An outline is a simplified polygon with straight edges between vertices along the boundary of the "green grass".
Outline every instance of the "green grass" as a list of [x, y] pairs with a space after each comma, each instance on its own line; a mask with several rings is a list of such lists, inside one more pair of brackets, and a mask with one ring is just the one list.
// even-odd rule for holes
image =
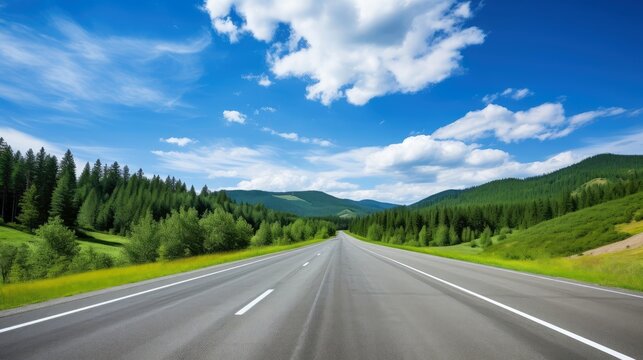
[[299, 201], [306, 202], [306, 203], [308, 202], [296, 196], [292, 195], [273, 195], [273, 197], [290, 201]]
[[0, 310], [72, 295], [145, 280], [188, 271], [219, 264], [297, 248], [320, 242], [326, 239], [316, 239], [298, 243], [286, 245], [279, 245], [251, 248], [239, 251], [206, 255], [165, 262], [160, 262], [99, 270], [54, 278], [21, 283], [0, 285]]
[[616, 226], [616, 230], [622, 232], [626, 233], [630, 235], [635, 235], [641, 233], [643, 233], [643, 220], [638, 220], [640, 221], [634, 221], [629, 223], [619, 224]]
[[116, 259], [122, 256], [122, 246], [130, 241], [128, 238], [122, 236], [99, 232], [84, 230], [80, 230], [78, 236], [78, 241], [81, 248], [93, 248], [94, 251], [106, 254]]
[[83, 233], [88, 237], [95, 239], [94, 243], [95, 242], [103, 242], [107, 245], [123, 245], [130, 242], [127, 237], [111, 234], [100, 232], [94, 231], [82, 230]]
[[0, 243], [5, 243], [10, 244], [14, 246], [19, 246], [25, 244], [32, 248], [34, 248], [39, 240], [35, 235], [15, 229], [11, 227], [5, 226], [0, 226]]
[[[129, 241], [126, 237], [91, 231], [79, 231], [78, 243], [82, 249], [92, 247], [96, 252], [105, 253], [117, 259], [121, 255], [121, 246]], [[11, 227], [5, 226], [0, 226], [0, 243], [7, 243], [15, 246], [19, 246], [25, 244], [34, 249], [40, 239], [33, 234], [27, 233]]]
[[615, 253], [601, 255], [569, 258], [554, 258], [531, 260], [513, 260], [482, 252], [481, 248], [472, 248], [466, 244], [444, 247], [416, 247], [404, 245], [397, 245], [371, 241], [361, 236], [349, 233], [358, 239], [380, 245], [422, 253], [471, 262], [531, 273], [567, 278], [584, 281], [606, 286], [611, 286], [643, 291], [643, 248], [633, 249]]
[[485, 252], [502, 258], [513, 259], [538, 259], [570, 256], [576, 254], [627, 238], [629, 234], [619, 231], [616, 225], [629, 222], [637, 211], [643, 208], [643, 191], [629, 196], [577, 211], [543, 222], [521, 231], [508, 235], [506, 240], [492, 246]]

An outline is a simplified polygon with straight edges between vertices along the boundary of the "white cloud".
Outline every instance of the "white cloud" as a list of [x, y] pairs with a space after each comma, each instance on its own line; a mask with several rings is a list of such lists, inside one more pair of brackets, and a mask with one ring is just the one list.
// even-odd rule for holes
[[231, 43], [237, 43], [239, 35], [239, 31], [230, 18], [229, 16], [225, 18], [220, 18], [212, 19], [212, 24], [214, 28], [218, 33], [226, 35], [229, 39]]
[[163, 142], [176, 145], [180, 147], [183, 147], [189, 144], [197, 142], [196, 141], [196, 140], [185, 137], [179, 137], [181, 138], [174, 137], [170, 137], [168, 138], [161, 138], [160, 141]]
[[242, 76], [243, 79], [252, 81], [256, 81], [258, 85], [265, 87], [269, 87], [273, 84], [269, 77], [268, 76], [264, 74], [258, 75], [251, 74], [247, 74]]
[[520, 100], [528, 96], [533, 95], [533, 92], [527, 88], [517, 89], [512, 88], [508, 88], [503, 91], [496, 93], [485, 95], [482, 100], [484, 102], [489, 104], [501, 97], [506, 97], [511, 98], [515, 100]]
[[324, 147], [329, 147], [334, 145], [331, 141], [324, 139], [303, 137], [298, 134], [294, 132], [279, 132], [267, 127], [263, 127], [261, 131], [267, 132], [273, 135], [278, 136], [284, 139], [296, 142], [307, 144], [313, 144], [318, 145]]
[[223, 114], [224, 119], [229, 122], [233, 122], [241, 124], [245, 124], [247, 117], [246, 115], [238, 111], [234, 110], [224, 110], [222, 114]]
[[[344, 96], [352, 104], [361, 105], [376, 97], [391, 93], [413, 93], [444, 80], [459, 69], [463, 49], [471, 45], [480, 44], [484, 41], [484, 33], [476, 27], [465, 27], [464, 22], [472, 15], [469, 2], [455, 2], [451, 0], [395, 0], [372, 2], [361, 0], [322, 2], [314, 0], [284, 1], [242, 0], [205, 0], [204, 8], [210, 16], [216, 31], [229, 37], [231, 42], [236, 42], [241, 34], [249, 34], [258, 40], [270, 43], [272, 47], [268, 54], [268, 62], [271, 70], [278, 78], [293, 77], [313, 80], [307, 88], [307, 98], [328, 104]], [[286, 25], [290, 35], [286, 41], [274, 40], [275, 31], [280, 24]], [[242, 19], [235, 24], [230, 17], [232, 11]]]
[[563, 105], [559, 103], [545, 103], [524, 111], [513, 112], [506, 108], [495, 104], [489, 104], [484, 109], [469, 112], [463, 117], [450, 124], [436, 130], [433, 134], [435, 138], [442, 139], [474, 140], [493, 136], [506, 143], [514, 142], [526, 139], [534, 138], [542, 140], [559, 138], [567, 135], [584, 125], [598, 118], [618, 115], [624, 113], [625, 109], [614, 107], [586, 112], [565, 118]]
[[[49, 30], [44, 33], [19, 24], [7, 22], [0, 24], [0, 71], [3, 75], [0, 79], [0, 97], [21, 105], [34, 105], [66, 111], [86, 111], [90, 104], [113, 104], [159, 108], [170, 108], [176, 106], [182, 94], [201, 74], [200, 67], [193, 57], [210, 44], [210, 35], [206, 32], [196, 38], [182, 42], [174, 42], [128, 37], [106, 36], [91, 33], [70, 20], [58, 17], [51, 21]], [[169, 64], [174, 67], [172, 72], [162, 71]]]

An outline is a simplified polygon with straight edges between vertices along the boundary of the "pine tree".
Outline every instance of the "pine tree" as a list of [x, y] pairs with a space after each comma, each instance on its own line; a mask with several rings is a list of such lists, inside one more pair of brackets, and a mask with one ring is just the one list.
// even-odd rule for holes
[[80, 208], [78, 215], [78, 223], [80, 227], [92, 229], [96, 227], [96, 218], [100, 205], [98, 196], [95, 189], [91, 189], [90, 193], [85, 200]]
[[63, 221], [64, 225], [70, 228], [75, 228], [77, 214], [76, 210], [75, 187], [75, 181], [72, 181], [69, 173], [64, 173], [61, 178], [60, 178], [51, 198], [51, 208], [49, 214], [51, 218], [59, 217]]
[[33, 230], [37, 225], [39, 221], [38, 203], [37, 196], [37, 189], [33, 183], [24, 193], [20, 201], [19, 206], [21, 211], [17, 218], [19, 222], [25, 226], [30, 230]]

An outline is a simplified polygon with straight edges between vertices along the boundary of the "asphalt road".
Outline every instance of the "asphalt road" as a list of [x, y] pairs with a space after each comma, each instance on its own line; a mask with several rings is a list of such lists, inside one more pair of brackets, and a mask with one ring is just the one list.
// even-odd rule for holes
[[53, 302], [24, 311], [0, 313], [0, 359], [384, 359], [548, 359], [643, 358], [643, 293], [587, 286], [583, 284], [529, 275], [368, 244], [340, 233], [336, 239], [285, 253], [247, 260], [59, 302]]

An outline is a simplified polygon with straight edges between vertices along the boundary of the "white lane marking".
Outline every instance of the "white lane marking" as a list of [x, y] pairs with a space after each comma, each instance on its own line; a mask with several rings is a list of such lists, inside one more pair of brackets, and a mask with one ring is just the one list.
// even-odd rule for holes
[[131, 294], [91, 305], [79, 308], [65, 312], [46, 317], [23, 323], [0, 329], [0, 333], [3, 333], [21, 328], [47, 321], [73, 314], [113, 303], [135, 297], [157, 291], [196, 280], [211, 276], [232, 270], [241, 268], [281, 256], [292, 254], [292, 252], [286, 252], [288, 253], [279, 254], [271, 256], [250, 262], [224, 269], [191, 278], [150, 289]]
[[269, 289], [267, 290], [252, 301], [235, 313], [235, 315], [243, 315], [258, 303], [261, 301], [271, 293], [275, 290], [273, 289]]
[[301, 266], [305, 267], [310, 264], [308, 263], [310, 262], [307, 262], [305, 263]]
[[516, 309], [487, 297], [435, 276], [388, 257], [369, 250], [360, 246], [360, 248], [375, 255], [383, 258], [437, 281], [494, 305], [520, 316], [562, 334], [608, 354], [618, 359], [635, 360], [633, 358], [600, 344], [557, 326]]

